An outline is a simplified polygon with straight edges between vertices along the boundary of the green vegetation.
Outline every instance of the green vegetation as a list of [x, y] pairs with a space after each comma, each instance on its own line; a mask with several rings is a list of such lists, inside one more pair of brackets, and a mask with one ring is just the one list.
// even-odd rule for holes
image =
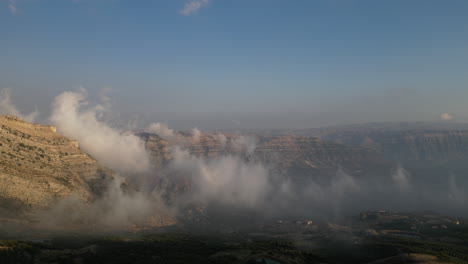
[[30, 242], [13, 240], [0, 240], [0, 247], [7, 248], [8, 248], [15, 251], [24, 251], [31, 254], [35, 254], [39, 253], [41, 248], [43, 248], [44, 247], [40, 244]]
[[[124, 236], [111, 236], [100, 238], [72, 237], [65, 237], [53, 239], [44, 243], [35, 243], [19, 241], [0, 241], [0, 246], [11, 248], [17, 251], [24, 251], [36, 257], [36, 263], [72, 263], [78, 259], [83, 263], [213, 263], [237, 263], [241, 264], [256, 263], [272, 263], [276, 264], [287, 263], [364, 263], [404, 253], [416, 253], [427, 254], [439, 257], [441, 261], [452, 263], [468, 263], [468, 248], [464, 245], [457, 245], [419, 240], [398, 238], [386, 236], [368, 238], [357, 244], [342, 239], [324, 238], [314, 241], [315, 246], [310, 248], [298, 247], [295, 241], [283, 239], [250, 239], [240, 235], [223, 235], [219, 234], [207, 235], [194, 235], [182, 233], [167, 233], [141, 236], [128, 235]], [[40, 251], [53, 249], [56, 255], [40, 255]]]
[[18, 143], [18, 145], [21, 149], [22, 148], [29, 150], [35, 150], [37, 147], [29, 145], [27, 145], [21, 142], [22, 143]]

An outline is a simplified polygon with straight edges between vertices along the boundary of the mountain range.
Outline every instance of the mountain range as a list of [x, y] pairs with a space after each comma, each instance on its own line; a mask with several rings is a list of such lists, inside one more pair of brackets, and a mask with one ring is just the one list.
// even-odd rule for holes
[[[177, 132], [177, 140], [164, 138], [154, 133], [137, 132], [136, 134], [144, 143], [155, 170], [163, 170], [173, 159], [171, 150], [177, 145], [181, 145], [193, 156], [206, 159], [216, 157], [236, 155], [247, 161], [252, 161], [265, 164], [275, 173], [299, 182], [312, 178], [322, 178], [331, 177], [339, 169], [354, 177], [390, 177], [397, 166], [402, 166], [410, 173], [419, 177], [429, 177], [430, 175], [454, 173], [459, 175], [468, 173], [468, 130], [459, 126], [455, 129], [431, 125], [426, 128], [420, 123], [403, 125], [377, 124], [339, 127], [316, 130], [304, 130], [286, 133], [262, 132], [250, 132], [245, 135], [230, 132], [203, 133], [195, 140], [186, 140], [188, 134]], [[78, 142], [63, 136], [52, 126], [28, 123], [15, 116], [0, 116], [0, 207], [4, 215], [16, 215], [32, 210], [47, 209], [65, 198], [74, 197], [85, 203], [90, 203], [105, 193], [107, 186], [114, 180], [115, 172], [101, 165], [98, 161], [81, 149]], [[190, 178], [178, 182], [164, 183], [172, 189], [168, 192], [190, 191]]]

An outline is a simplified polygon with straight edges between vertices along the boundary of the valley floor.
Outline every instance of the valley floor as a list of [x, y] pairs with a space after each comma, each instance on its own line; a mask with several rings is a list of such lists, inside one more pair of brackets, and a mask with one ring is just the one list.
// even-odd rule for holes
[[445, 216], [380, 212], [364, 212], [346, 225], [326, 223], [315, 224], [311, 222], [280, 220], [263, 224], [256, 229], [224, 232], [209, 230], [190, 230], [176, 226], [167, 228], [115, 234], [86, 235], [77, 233], [62, 234], [32, 233], [24, 233], [17, 237], [1, 236], [10, 240], [0, 240], [0, 263], [181, 263], [267, 263], [272, 264], [301, 263], [369, 263], [375, 264], [406, 263], [468, 263], [468, 239], [467, 225], [459, 220]]

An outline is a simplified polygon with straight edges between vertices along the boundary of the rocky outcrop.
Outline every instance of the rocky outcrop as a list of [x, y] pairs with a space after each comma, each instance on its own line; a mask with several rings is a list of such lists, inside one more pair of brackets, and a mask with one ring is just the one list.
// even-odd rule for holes
[[85, 202], [89, 202], [101, 193], [112, 176], [110, 171], [98, 165], [95, 159], [80, 150], [77, 142], [69, 139], [57, 133], [55, 127], [28, 123], [15, 116], [5, 115], [0, 117], [0, 206], [8, 212], [13, 213], [26, 209], [37, 209], [48, 208], [57, 201], [67, 197], [74, 196]]
[[151, 157], [152, 161], [155, 166], [160, 167], [167, 163], [170, 160], [171, 156], [170, 157], [169, 142], [161, 138], [158, 135], [149, 133], [139, 133], [138, 136], [145, 142], [145, 146], [148, 151]]

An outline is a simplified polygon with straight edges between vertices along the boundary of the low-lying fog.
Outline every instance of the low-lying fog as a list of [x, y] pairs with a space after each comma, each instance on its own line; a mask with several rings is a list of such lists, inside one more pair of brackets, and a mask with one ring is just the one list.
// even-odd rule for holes
[[[150, 218], [183, 216], [188, 206], [205, 205], [216, 207], [216, 213], [230, 215], [236, 210], [268, 219], [298, 217], [333, 219], [358, 213], [363, 210], [378, 209], [405, 211], [422, 211], [427, 210], [463, 216], [467, 215], [467, 200], [465, 175], [451, 174], [449, 170], [443, 175], [414, 176], [407, 169], [397, 165], [385, 175], [357, 178], [338, 168], [335, 175], [324, 180], [310, 177], [298, 183], [289, 175], [285, 175], [254, 159], [250, 159], [256, 147], [255, 138], [241, 135], [230, 139], [219, 133], [217, 138], [223, 147], [239, 150], [231, 154], [210, 158], [191, 155], [185, 145], [199, 141], [203, 132], [194, 127], [190, 135], [183, 136], [161, 123], [153, 123], [144, 128], [146, 132], [157, 134], [171, 143], [170, 151], [172, 158], [169, 164], [163, 168], [154, 166], [142, 140], [128, 129], [117, 128], [106, 118], [110, 113], [110, 106], [107, 99], [98, 104], [89, 103], [85, 90], [63, 92], [53, 100], [50, 122], [57, 126], [58, 132], [79, 142], [82, 149], [117, 173], [116, 179], [103, 197], [88, 205], [80, 205], [72, 198], [62, 201], [54, 208], [43, 214], [49, 224], [62, 225], [73, 223], [101, 224], [118, 228], [134, 223], [141, 223]], [[162, 188], [167, 184], [159, 184], [173, 181], [177, 177], [190, 180], [190, 191], [178, 193], [168, 204], [166, 199], [168, 190]], [[8, 92], [4, 91], [0, 103], [2, 112], [21, 116], [32, 122], [39, 113], [21, 114], [11, 102]], [[125, 192], [119, 187], [122, 180], [131, 183], [138, 192]]]

